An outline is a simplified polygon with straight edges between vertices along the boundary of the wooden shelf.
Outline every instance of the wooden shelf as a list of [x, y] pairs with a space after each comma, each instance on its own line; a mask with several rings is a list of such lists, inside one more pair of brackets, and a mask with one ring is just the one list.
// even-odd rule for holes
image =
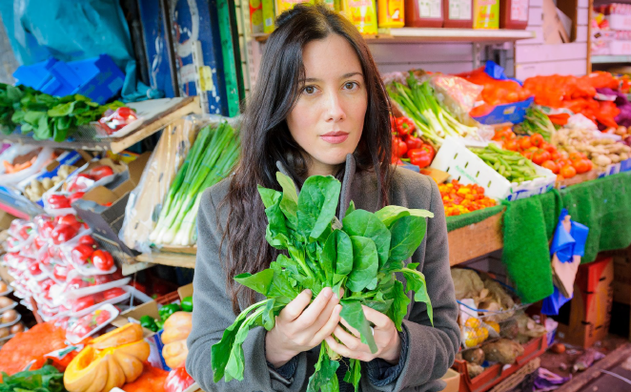
[[600, 55], [598, 56], [591, 56], [591, 63], [594, 64], [621, 63], [631, 63], [631, 55]]
[[[365, 36], [366, 40], [371, 43], [404, 42], [434, 42], [438, 41], [442, 42], [447, 41], [476, 42], [501, 42], [535, 38], [535, 32], [524, 30], [513, 30], [503, 29], [491, 30], [469, 29], [431, 28], [415, 28], [406, 27], [402, 28], [390, 29], [389, 34], [382, 34], [375, 36]], [[265, 42], [270, 34], [256, 34], [252, 37], [259, 42]]]
[[15, 132], [9, 135], [0, 135], [0, 142], [23, 144], [95, 151], [110, 151], [117, 153], [148, 137], [157, 132], [171, 122], [188, 114], [201, 112], [198, 97], [186, 97], [182, 98], [170, 98], [130, 103], [129, 107], [136, 109], [138, 115], [144, 118], [144, 122], [139, 127], [123, 137], [103, 139], [97, 137], [93, 126], [85, 126], [80, 128], [70, 141], [58, 142], [51, 140], [36, 141], [30, 136]]
[[[478, 223], [463, 227], [452, 231], [448, 233], [449, 249], [449, 260], [451, 266], [457, 265], [475, 259], [503, 248], [502, 219], [504, 213], [499, 213], [488, 218]], [[141, 262], [188, 268], [195, 268], [196, 255], [192, 254], [178, 253], [157, 252], [150, 254], [141, 254], [136, 259]]]

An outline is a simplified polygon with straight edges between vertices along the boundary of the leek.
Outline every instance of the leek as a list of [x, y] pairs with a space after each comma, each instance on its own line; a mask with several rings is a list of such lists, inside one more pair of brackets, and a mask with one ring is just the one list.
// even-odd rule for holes
[[196, 219], [203, 191], [227, 177], [238, 160], [240, 146], [236, 131], [226, 123], [222, 123], [215, 130], [207, 126], [201, 130], [184, 163], [178, 172], [170, 189], [158, 218], [156, 225], [149, 238], [154, 245], [178, 245], [189, 246], [194, 244], [196, 240]]

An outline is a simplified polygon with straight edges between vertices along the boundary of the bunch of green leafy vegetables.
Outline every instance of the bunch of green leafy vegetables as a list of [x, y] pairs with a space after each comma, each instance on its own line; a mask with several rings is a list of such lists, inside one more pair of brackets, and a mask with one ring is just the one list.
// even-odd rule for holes
[[[369, 346], [374, 354], [377, 350], [370, 324], [363, 311], [362, 304], [388, 315], [400, 331], [410, 301], [405, 292], [414, 291], [414, 301], [426, 303], [429, 318], [433, 321], [432, 307], [426, 288], [424, 275], [417, 270], [418, 263], [403, 264], [419, 246], [426, 233], [426, 218], [434, 217], [431, 212], [388, 205], [375, 213], [355, 208], [352, 201], [341, 223], [335, 216], [341, 188], [340, 182], [331, 176], [311, 176], [305, 182], [298, 196], [293, 180], [278, 172], [276, 177], [283, 191], [258, 187], [268, 220], [266, 239], [273, 247], [282, 251], [269, 268], [253, 275], [247, 273], [236, 276], [236, 281], [263, 295], [267, 298], [245, 309], [224, 332], [221, 341], [212, 346], [211, 362], [215, 383], [225, 377], [226, 382], [233, 379], [242, 380], [245, 367], [242, 346], [250, 329], [261, 325], [269, 331], [274, 327], [275, 316], [304, 289], [310, 289], [315, 297], [325, 287], [331, 287], [337, 295], [343, 287], [341, 317], [360, 332], [361, 341]], [[308, 391], [340, 391], [336, 372], [341, 358], [323, 341], [314, 374], [309, 378]], [[354, 385], [357, 392], [361, 375], [360, 361], [352, 359], [344, 380]], [[395, 273], [402, 273], [407, 283], [406, 288], [395, 278]]]
[[7, 135], [13, 133], [19, 124], [22, 134], [33, 132], [34, 140], [46, 140], [52, 138], [56, 142], [61, 142], [72, 136], [77, 130], [79, 126], [98, 120], [109, 109], [115, 109], [124, 106], [123, 102], [117, 101], [104, 105], [100, 105], [84, 96], [77, 94], [58, 98], [24, 86], [14, 86], [0, 83], [0, 130]]
[[63, 374], [58, 371], [54, 366], [48, 364], [39, 369], [31, 371], [29, 370], [20, 372], [10, 376], [2, 371], [2, 381], [0, 384], [0, 392], [66, 392], [63, 382]]

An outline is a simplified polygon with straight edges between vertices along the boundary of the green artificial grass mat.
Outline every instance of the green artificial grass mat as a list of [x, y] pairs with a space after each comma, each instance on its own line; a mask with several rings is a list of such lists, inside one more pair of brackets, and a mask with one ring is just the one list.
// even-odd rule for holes
[[461, 215], [455, 216], [451, 216], [446, 218], [447, 226], [447, 230], [451, 231], [473, 224], [478, 223], [492, 216], [502, 212], [506, 208], [502, 205], [498, 205], [496, 206], [490, 207], [468, 213]]

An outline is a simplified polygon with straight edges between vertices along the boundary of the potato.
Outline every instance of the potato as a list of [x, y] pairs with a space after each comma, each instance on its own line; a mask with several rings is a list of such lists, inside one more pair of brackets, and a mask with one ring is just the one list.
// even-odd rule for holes
[[467, 365], [469, 377], [472, 379], [483, 373], [485, 369], [480, 365], [473, 363], [468, 363], [468, 367]]
[[7, 307], [12, 305], [15, 302], [10, 299], [6, 297], [0, 297], [0, 309], [3, 309]]
[[24, 325], [20, 322], [10, 327], [10, 334], [14, 335], [15, 334], [22, 332], [24, 332]]
[[10, 331], [8, 327], [7, 329], [6, 327], [4, 328], [0, 328], [0, 339], [3, 338], [4, 338], [10, 335]]
[[463, 351], [462, 355], [464, 360], [468, 362], [473, 363], [481, 366], [485, 359], [485, 355], [483, 350], [480, 348], [474, 348], [467, 350]]
[[16, 310], [12, 309], [3, 313], [1, 319], [2, 324], [10, 323], [18, 318], [18, 313]]
[[499, 339], [499, 340], [488, 343], [482, 346], [482, 350], [484, 351], [486, 360], [494, 362], [498, 362], [506, 365], [515, 363], [516, 358], [524, 353], [524, 348], [518, 343], [512, 340], [506, 339]]

